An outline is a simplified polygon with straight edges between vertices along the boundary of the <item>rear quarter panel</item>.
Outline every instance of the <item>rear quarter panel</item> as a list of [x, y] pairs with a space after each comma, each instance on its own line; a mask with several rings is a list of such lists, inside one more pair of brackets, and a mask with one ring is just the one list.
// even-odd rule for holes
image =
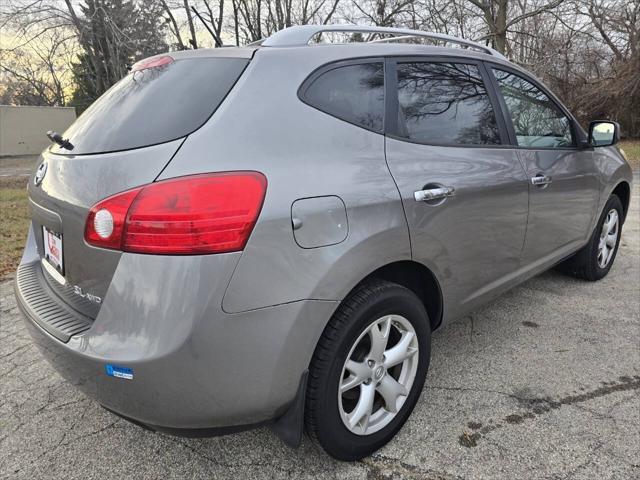
[[[160, 178], [166, 178], [211, 171], [256, 170], [265, 174], [268, 180], [267, 192], [262, 212], [224, 296], [223, 307], [226, 312], [238, 312], [305, 299], [340, 300], [362, 278], [379, 266], [398, 260], [410, 259], [411, 254], [407, 227], [398, 191], [385, 163], [383, 136], [352, 125], [306, 105], [297, 96], [298, 87], [310, 73], [335, 55], [331, 49], [314, 49], [311, 56], [309, 47], [297, 49], [261, 49], [220, 108], [207, 124], [189, 137]], [[349, 230], [347, 238], [339, 244], [305, 250], [296, 244], [291, 224], [291, 206], [296, 199], [328, 195], [340, 196], [346, 207]]]

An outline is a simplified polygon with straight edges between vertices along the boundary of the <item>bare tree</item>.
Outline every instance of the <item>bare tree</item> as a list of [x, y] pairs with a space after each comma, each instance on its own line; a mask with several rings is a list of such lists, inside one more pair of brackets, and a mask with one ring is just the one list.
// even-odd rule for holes
[[[0, 6], [0, 28], [9, 28], [18, 40], [11, 52], [3, 51], [1, 74], [5, 92], [31, 91], [28, 96], [42, 102], [64, 102], [70, 88], [63, 85], [68, 79], [56, 80], [63, 70], [51, 67], [52, 59], [59, 55], [61, 45], [52, 58], [41, 50], [39, 55], [30, 51], [42, 38], [49, 42], [48, 31], [66, 32], [65, 43], [76, 47], [87, 77], [99, 93], [125, 73], [127, 64], [153, 50], [153, 41], [147, 47], [142, 37], [157, 38], [152, 29], [163, 29], [171, 49], [195, 48], [233, 43], [240, 45], [256, 41], [288, 26], [305, 24], [352, 23], [386, 26], [401, 26], [450, 34], [486, 43], [535, 73], [553, 88], [582, 120], [599, 116], [615, 118], [621, 121], [626, 134], [640, 136], [640, 45], [640, 0], [230, 0], [4, 0]], [[148, 23], [143, 35], [111, 10], [115, 4], [118, 11], [134, 6], [137, 17], [141, 8], [149, 8], [153, 18], [156, 4], [162, 15], [161, 23]], [[346, 35], [350, 40], [367, 39], [361, 35]], [[27, 58], [35, 64], [27, 69]]]
[[70, 97], [72, 80], [69, 68], [71, 60], [75, 54], [74, 45], [69, 41], [72, 37], [68, 31], [54, 29], [47, 31], [26, 43], [15, 47], [0, 50], [0, 71], [2, 75], [5, 90], [2, 103], [37, 105], [65, 106]]

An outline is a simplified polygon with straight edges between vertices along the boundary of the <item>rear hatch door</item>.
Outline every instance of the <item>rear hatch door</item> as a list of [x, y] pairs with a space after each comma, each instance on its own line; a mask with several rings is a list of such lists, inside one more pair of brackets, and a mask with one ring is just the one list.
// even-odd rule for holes
[[37, 172], [30, 180], [28, 186], [33, 228], [46, 281], [66, 303], [90, 318], [95, 318], [109, 286], [121, 255], [119, 251], [93, 247], [84, 242], [85, 223], [89, 209], [99, 201], [117, 193], [154, 181], [179, 149], [186, 136], [204, 124], [221, 103], [242, 73], [249, 60], [245, 58], [212, 57], [178, 58], [162, 56], [143, 62], [86, 110], [62, 136], [74, 146], [71, 150], [55, 145], [43, 152]]

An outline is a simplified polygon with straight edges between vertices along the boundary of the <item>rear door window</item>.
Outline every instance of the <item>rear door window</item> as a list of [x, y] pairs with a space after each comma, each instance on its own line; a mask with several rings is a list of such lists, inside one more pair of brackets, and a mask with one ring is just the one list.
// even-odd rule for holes
[[457, 63], [408, 62], [397, 64], [398, 132], [399, 136], [418, 143], [449, 145], [492, 145], [501, 143], [500, 133], [496, 119], [496, 115], [479, 69], [477, 65]]
[[162, 143], [183, 137], [199, 128], [215, 111], [237, 80], [248, 63], [248, 59], [230, 58], [187, 58], [173, 61], [168, 57], [169, 62], [129, 73], [92, 104], [63, 134], [75, 147], [70, 151], [55, 145], [51, 147], [54, 152], [65, 154], [84, 154], [110, 152], [137, 148]]
[[364, 128], [378, 132], [383, 131], [384, 105], [384, 67], [382, 62], [354, 64], [336, 67], [324, 72], [312, 79], [308, 85], [304, 86], [301, 95], [302, 100], [320, 110], [341, 119]]

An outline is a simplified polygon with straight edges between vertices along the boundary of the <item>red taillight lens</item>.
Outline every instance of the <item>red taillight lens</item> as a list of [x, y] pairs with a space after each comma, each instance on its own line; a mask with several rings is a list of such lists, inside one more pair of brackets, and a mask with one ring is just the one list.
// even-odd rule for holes
[[[134, 198], [138, 195], [142, 188], [137, 188], [113, 196], [103, 200], [91, 208], [86, 221], [85, 230], [85, 239], [89, 244], [105, 248], [116, 249], [120, 249], [122, 242], [122, 236], [124, 229], [127, 213]], [[107, 212], [111, 215], [112, 223], [111, 234], [105, 238], [105, 228], [103, 228], [100, 221], [103, 212]]]
[[[258, 172], [228, 172], [184, 177], [154, 183], [107, 198], [91, 208], [85, 228], [85, 238], [88, 243], [95, 246], [119, 249], [130, 252], [164, 254], [200, 254], [229, 252], [243, 249], [254, 226], [261, 209], [267, 186], [266, 178]], [[114, 221], [110, 228], [109, 215], [102, 210], [109, 212]], [[110, 237], [103, 238], [111, 229]]]

